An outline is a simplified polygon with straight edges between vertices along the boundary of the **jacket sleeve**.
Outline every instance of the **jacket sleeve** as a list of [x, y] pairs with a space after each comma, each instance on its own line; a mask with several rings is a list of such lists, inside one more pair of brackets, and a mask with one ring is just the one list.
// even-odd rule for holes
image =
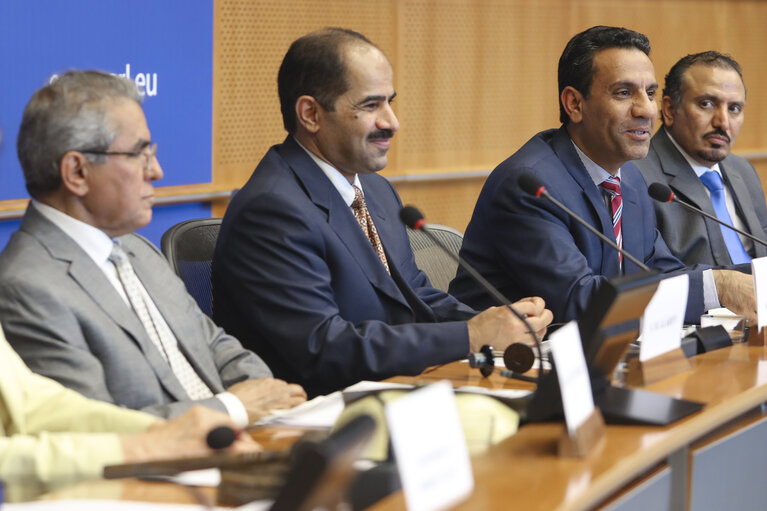
[[10, 347], [0, 332], [0, 478], [6, 482], [23, 479], [44, 482], [63, 479], [76, 479], [100, 476], [104, 465], [122, 462], [123, 456], [118, 433], [141, 432], [147, 429], [156, 419], [148, 415], [88, 399], [44, 377], [32, 373]]

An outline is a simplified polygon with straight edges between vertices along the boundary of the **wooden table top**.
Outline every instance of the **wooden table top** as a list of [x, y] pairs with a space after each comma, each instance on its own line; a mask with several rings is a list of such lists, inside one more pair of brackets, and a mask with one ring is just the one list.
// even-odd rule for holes
[[[733, 428], [765, 417], [759, 406], [767, 401], [767, 348], [738, 345], [688, 359], [691, 369], [645, 388], [666, 395], [707, 403], [704, 410], [667, 427], [631, 426], [607, 426], [605, 440], [584, 459], [561, 458], [557, 454], [557, 441], [563, 429], [563, 423], [528, 424], [522, 427], [514, 436], [492, 447], [489, 453], [472, 458], [476, 489], [471, 497], [455, 509], [462, 510], [486, 510], [515, 508], [530, 510], [577, 510], [590, 508], [602, 502], [637, 478], [659, 467], [670, 453], [728, 424], [735, 418], [742, 417]], [[96, 481], [52, 494], [52, 498], [102, 497], [160, 502], [197, 503], [212, 504], [215, 500], [215, 489], [185, 490], [169, 484], [128, 480], [124, 481]], [[498, 371], [486, 379], [464, 362], [454, 363], [432, 368], [415, 377], [396, 377], [388, 381], [416, 384], [430, 383], [447, 379], [456, 387], [468, 385], [497, 389], [504, 388], [533, 389], [535, 385], [501, 377]], [[291, 446], [306, 430], [266, 426], [250, 432], [266, 449], [279, 450]], [[397, 493], [373, 507], [377, 511], [405, 509], [403, 494]]]
[[[758, 406], [767, 401], [767, 349], [740, 344], [689, 359], [691, 369], [644, 388], [666, 395], [707, 403], [702, 411], [666, 427], [638, 426], [607, 426], [605, 440], [583, 459], [561, 458], [557, 454], [557, 441], [563, 429], [563, 423], [528, 424], [522, 427], [515, 435], [493, 447], [488, 454], [472, 459], [476, 486], [472, 497], [454, 509], [507, 509], [513, 504], [514, 508], [530, 510], [576, 510], [592, 508], [638, 477], [657, 467], [674, 451], [744, 415], [744, 421], [753, 421], [765, 415]], [[502, 378], [495, 373], [485, 380], [465, 363], [457, 362], [433, 369], [417, 377], [392, 379], [397, 381], [413, 383], [449, 379], [456, 385], [476, 385], [493, 388], [525, 388], [525, 384]], [[404, 509], [404, 501], [400, 493], [380, 502], [374, 510]]]

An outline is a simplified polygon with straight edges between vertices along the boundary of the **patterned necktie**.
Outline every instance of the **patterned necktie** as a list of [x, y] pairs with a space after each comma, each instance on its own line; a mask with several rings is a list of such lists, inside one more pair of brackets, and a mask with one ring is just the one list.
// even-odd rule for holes
[[[611, 209], [614, 233], [617, 245], [622, 248], [622, 231], [621, 226], [622, 204], [622, 198], [620, 186], [620, 178], [612, 176], [600, 184], [609, 194], [611, 198]], [[618, 252], [619, 266], [622, 270], [622, 254]]]
[[368, 209], [361, 189], [357, 186], [353, 186], [355, 193], [355, 198], [351, 205], [353, 213], [363, 231], [366, 235], [388, 273], [390, 273], [390, 271], [381, 241]]
[[[712, 170], [704, 173], [700, 178], [704, 185], [709, 189], [714, 210], [718, 219], [732, 226], [733, 222], [727, 209], [723, 183], [720, 174]], [[720, 229], [733, 264], [739, 264], [751, 262], [751, 258], [744, 248], [738, 234], [734, 231], [724, 226], [720, 225]]]
[[150, 313], [141, 290], [141, 285], [127, 256], [118, 243], [115, 243], [109, 258], [116, 268], [118, 276], [130, 304], [146, 331], [151, 340], [162, 356], [170, 366], [172, 371], [179, 381], [191, 399], [195, 400], [207, 398], [213, 395], [210, 389], [201, 379], [179, 348], [175, 338], [168, 332], [156, 325]]

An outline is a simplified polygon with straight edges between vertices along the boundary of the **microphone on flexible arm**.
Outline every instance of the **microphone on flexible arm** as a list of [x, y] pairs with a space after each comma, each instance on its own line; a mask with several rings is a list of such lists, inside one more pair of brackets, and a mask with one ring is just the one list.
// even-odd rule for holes
[[657, 201], [664, 203], [674, 202], [693, 212], [712, 220], [763, 246], [767, 246], [767, 242], [760, 239], [721, 220], [714, 216], [678, 198], [669, 187], [659, 182], [656, 182], [649, 185], [648, 190], [650, 197]]
[[518, 186], [525, 192], [536, 197], [542, 197], [550, 201], [576, 221], [586, 228], [596, 236], [604, 243], [618, 252], [645, 272], [649, 272], [652, 270], [642, 262], [619, 246], [612, 240], [606, 236], [550, 194], [542, 183], [534, 176], [530, 174], [522, 174], [518, 179]]
[[[464, 259], [450, 251], [438, 237], [429, 229], [423, 216], [419, 210], [412, 206], [405, 206], [400, 211], [400, 218], [405, 225], [414, 230], [423, 232], [430, 240], [453, 259], [500, 304], [505, 306], [519, 319], [523, 322], [535, 343], [540, 362], [539, 377], [534, 379], [520, 374], [532, 369], [535, 358], [531, 348], [523, 343], [514, 343], [508, 346], [504, 352], [504, 362], [509, 371], [502, 371], [502, 376], [529, 381], [538, 382], [543, 369], [543, 353], [541, 347], [540, 340], [524, 314], [522, 314], [513, 307], [508, 299], [504, 296]], [[483, 376], [488, 376], [492, 373], [494, 366], [494, 355], [490, 346], [484, 345], [479, 353], [471, 353], [468, 358], [472, 367], [478, 367]]]

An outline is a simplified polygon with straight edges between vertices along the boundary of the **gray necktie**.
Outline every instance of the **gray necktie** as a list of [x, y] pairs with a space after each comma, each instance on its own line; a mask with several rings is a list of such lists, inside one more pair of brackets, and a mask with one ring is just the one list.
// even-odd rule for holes
[[165, 360], [169, 363], [171, 369], [191, 399], [195, 400], [207, 398], [213, 395], [210, 389], [201, 379], [184, 355], [179, 349], [176, 340], [171, 333], [157, 327], [150, 313], [141, 290], [141, 285], [127, 256], [119, 244], [115, 242], [109, 259], [115, 266], [120, 281], [130, 304], [146, 331], [151, 340]]

